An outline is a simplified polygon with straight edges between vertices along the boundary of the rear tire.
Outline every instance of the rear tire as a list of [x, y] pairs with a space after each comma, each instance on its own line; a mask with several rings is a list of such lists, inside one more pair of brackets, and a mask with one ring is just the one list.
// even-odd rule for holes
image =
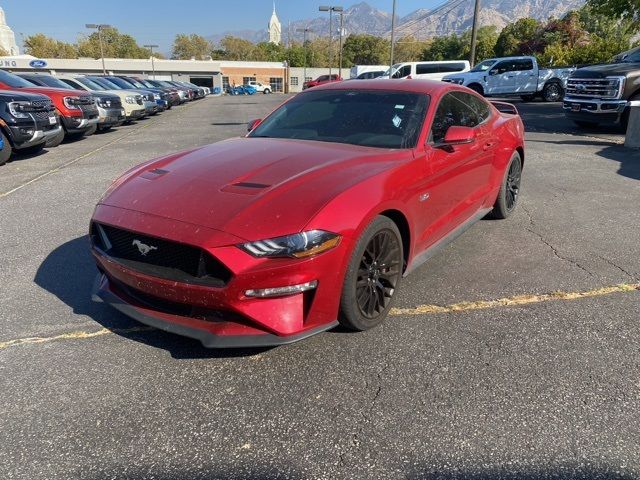
[[496, 219], [505, 219], [511, 215], [517, 205], [520, 192], [521, 177], [522, 171], [522, 159], [518, 152], [515, 151], [507, 168], [496, 200], [492, 211], [490, 212], [489, 217]]
[[0, 137], [3, 142], [4, 147], [0, 151], [0, 166], [4, 165], [10, 158], [12, 154], [12, 147], [3, 131], [0, 131]]
[[271, 90], [267, 88], [268, 89], [266, 89], [262, 92], [265, 94], [270, 94], [271, 92]]
[[340, 304], [339, 323], [350, 330], [363, 331], [376, 327], [384, 321], [392, 305], [394, 295], [401, 282], [404, 259], [402, 238], [397, 226], [392, 220], [384, 216], [378, 216], [369, 225], [361, 235], [352, 253], [345, 277]]
[[564, 90], [559, 82], [555, 81], [549, 81], [544, 87], [542, 92], [542, 96], [545, 102], [557, 102], [562, 100], [564, 96]]
[[50, 138], [46, 141], [45, 146], [47, 148], [52, 148], [58, 146], [63, 141], [65, 137], [65, 133], [64, 129], [61, 129], [59, 133], [55, 136]]

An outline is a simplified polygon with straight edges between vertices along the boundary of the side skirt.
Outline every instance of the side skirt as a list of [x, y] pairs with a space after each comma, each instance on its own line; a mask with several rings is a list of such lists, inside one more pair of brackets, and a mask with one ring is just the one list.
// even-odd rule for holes
[[480, 210], [474, 215], [468, 219], [424, 251], [416, 256], [406, 270], [403, 276], [407, 276], [408, 275], [464, 233], [472, 226], [487, 215], [493, 208], [485, 208]]

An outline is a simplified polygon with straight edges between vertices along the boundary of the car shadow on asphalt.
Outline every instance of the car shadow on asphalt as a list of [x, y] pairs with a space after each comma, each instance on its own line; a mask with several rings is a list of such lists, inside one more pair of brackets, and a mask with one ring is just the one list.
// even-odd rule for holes
[[195, 340], [154, 329], [139, 331], [127, 331], [139, 327], [146, 327], [111, 307], [102, 303], [96, 303], [91, 300], [91, 291], [95, 277], [98, 273], [91, 255], [88, 236], [86, 235], [60, 245], [49, 254], [38, 268], [34, 280], [37, 285], [51, 293], [71, 308], [75, 314], [89, 317], [102, 326], [125, 338], [168, 351], [175, 359], [218, 358], [253, 356], [264, 352], [270, 348], [237, 349], [207, 349]]

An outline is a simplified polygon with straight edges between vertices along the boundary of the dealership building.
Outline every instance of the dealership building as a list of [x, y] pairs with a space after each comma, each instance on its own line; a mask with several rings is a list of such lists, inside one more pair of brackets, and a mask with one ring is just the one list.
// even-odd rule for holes
[[[328, 68], [289, 68], [285, 62], [266, 62], [199, 60], [135, 59], [105, 58], [103, 63], [102, 59], [85, 58], [73, 59], [48, 59], [38, 58], [28, 55], [0, 56], [0, 68], [15, 72], [38, 72], [55, 74], [87, 74], [102, 75], [103, 69], [109, 74], [132, 75], [163, 80], [189, 81], [197, 85], [226, 90], [226, 86], [241, 85], [254, 81], [271, 85], [272, 92], [298, 92], [302, 90], [302, 84], [306, 81], [328, 73]], [[343, 69], [343, 75], [348, 76], [348, 69]], [[332, 73], [338, 73], [338, 69], [334, 68]]]

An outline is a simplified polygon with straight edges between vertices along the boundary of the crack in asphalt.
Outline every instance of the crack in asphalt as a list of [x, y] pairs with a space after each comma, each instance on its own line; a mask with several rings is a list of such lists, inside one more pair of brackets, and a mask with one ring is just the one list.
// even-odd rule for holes
[[522, 210], [525, 212], [528, 217], [529, 221], [529, 227], [525, 227], [526, 230], [539, 238], [540, 241], [545, 245], [550, 248], [552, 252], [555, 257], [576, 267], [587, 273], [591, 277], [595, 276], [594, 273], [589, 270], [577, 261], [565, 256], [561, 255], [558, 249], [551, 243], [545, 239], [544, 235], [533, 229], [536, 225], [532, 215], [530, 211], [523, 205], [521, 205]]
[[[362, 422], [359, 424], [359, 428], [352, 434], [350, 443], [347, 449], [339, 454], [339, 462], [340, 466], [348, 466], [345, 457], [351, 453], [360, 449], [361, 442], [360, 439], [362, 436], [367, 425], [371, 424], [371, 416], [373, 411], [382, 391], [383, 385], [383, 381], [382, 374], [388, 370], [390, 363], [385, 363], [383, 367], [378, 371], [376, 373], [377, 383], [374, 395], [373, 395], [365, 414], [365, 409], [361, 409], [359, 413], [362, 418]], [[369, 383], [365, 378], [365, 387], [369, 390]]]
[[607, 258], [600, 255], [596, 255], [596, 256], [615, 268], [619, 270], [626, 275], [632, 280], [635, 281], [639, 281], [640, 279], [639, 277], [631, 273], [611, 260]]

